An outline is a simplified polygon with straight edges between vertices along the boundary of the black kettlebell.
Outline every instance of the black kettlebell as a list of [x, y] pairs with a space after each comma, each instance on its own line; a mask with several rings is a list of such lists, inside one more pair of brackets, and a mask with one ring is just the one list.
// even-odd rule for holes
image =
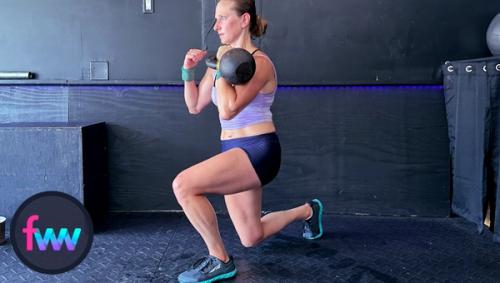
[[222, 77], [230, 83], [234, 85], [241, 85], [247, 83], [253, 76], [255, 72], [256, 65], [255, 60], [252, 55], [246, 50], [242, 48], [235, 48], [228, 50], [221, 58], [219, 63], [214, 56], [208, 57], [205, 61], [207, 66], [220, 71]]

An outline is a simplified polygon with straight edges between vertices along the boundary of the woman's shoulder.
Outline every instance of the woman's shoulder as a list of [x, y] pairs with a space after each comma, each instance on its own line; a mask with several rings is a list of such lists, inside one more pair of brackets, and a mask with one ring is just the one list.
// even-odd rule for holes
[[268, 60], [272, 62], [271, 58], [270, 57], [267, 53], [260, 49], [258, 49], [254, 51], [253, 56], [256, 57], [264, 57], [268, 59]]
[[266, 65], [273, 68], [274, 70], [274, 64], [271, 58], [263, 51], [259, 49], [259, 50], [255, 51], [253, 55], [257, 64], [260, 63]]
[[274, 64], [269, 56], [264, 52], [260, 50], [259, 50], [253, 54], [257, 65], [261, 66], [257, 68], [262, 70], [267, 78], [269, 78], [267, 82], [264, 86], [260, 91], [260, 92], [265, 94], [270, 93], [274, 93], [277, 85], [276, 71], [274, 65]]

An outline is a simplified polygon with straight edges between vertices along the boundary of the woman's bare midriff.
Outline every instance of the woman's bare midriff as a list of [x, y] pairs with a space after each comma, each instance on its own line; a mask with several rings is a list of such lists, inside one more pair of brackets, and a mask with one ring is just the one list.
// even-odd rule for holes
[[264, 122], [237, 129], [223, 129], [221, 132], [221, 140], [224, 140], [244, 137], [253, 136], [262, 134], [271, 133], [276, 131], [276, 129], [273, 122]]

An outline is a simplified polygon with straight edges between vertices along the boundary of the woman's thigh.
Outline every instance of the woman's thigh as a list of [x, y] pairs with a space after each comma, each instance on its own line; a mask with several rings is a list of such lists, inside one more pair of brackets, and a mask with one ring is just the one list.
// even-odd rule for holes
[[189, 190], [189, 193], [198, 194], [212, 193], [225, 195], [232, 194], [252, 189], [260, 186], [260, 181], [246, 153], [240, 148], [233, 148], [194, 165], [181, 172], [174, 181], [174, 189], [176, 182], [181, 183], [177, 185]]

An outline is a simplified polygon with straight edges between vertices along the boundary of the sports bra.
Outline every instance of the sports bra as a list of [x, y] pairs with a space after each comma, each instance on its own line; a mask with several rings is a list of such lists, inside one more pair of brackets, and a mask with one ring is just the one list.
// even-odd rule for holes
[[[268, 93], [259, 92], [251, 102], [233, 118], [229, 120], [226, 120], [219, 117], [220, 123], [222, 129], [236, 129], [243, 128], [255, 124], [265, 122], [272, 121], [272, 113], [270, 109], [273, 102], [277, 87], [272, 92]], [[213, 85], [211, 93], [212, 102], [217, 106], [217, 98], [216, 87]], [[267, 55], [256, 54], [253, 56], [259, 56], [264, 57], [271, 62], [274, 72], [275, 78], [277, 79], [276, 69], [275, 69], [274, 65]]]

